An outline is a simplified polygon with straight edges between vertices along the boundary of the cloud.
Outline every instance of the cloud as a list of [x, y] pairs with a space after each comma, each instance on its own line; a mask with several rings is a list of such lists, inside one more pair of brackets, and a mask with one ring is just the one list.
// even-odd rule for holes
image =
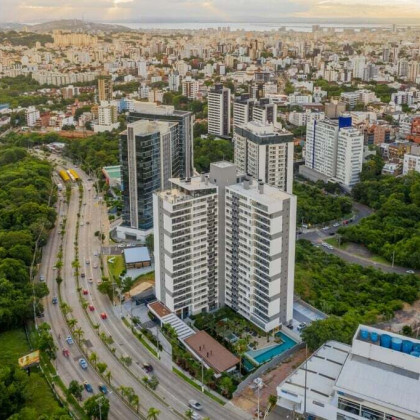
[[0, 0], [0, 21], [9, 21], [30, 22], [69, 18], [83, 18], [97, 21], [104, 20], [111, 20], [134, 19], [143, 20], [153, 18], [167, 19], [194, 20], [204, 19], [217, 21], [254, 20], [258, 18], [263, 18], [275, 20], [287, 17], [322, 18], [411, 18], [420, 18], [420, 0], [261, 0], [109, 0]]

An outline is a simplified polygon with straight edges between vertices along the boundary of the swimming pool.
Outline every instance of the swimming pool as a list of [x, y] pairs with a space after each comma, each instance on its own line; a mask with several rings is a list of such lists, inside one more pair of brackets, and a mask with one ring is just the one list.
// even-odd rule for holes
[[270, 360], [274, 357], [295, 346], [296, 342], [281, 331], [275, 334], [276, 336], [281, 338], [282, 342], [281, 344], [276, 344], [269, 346], [262, 349], [249, 351], [245, 354], [250, 358], [253, 359], [256, 363], [261, 364], [265, 363]]

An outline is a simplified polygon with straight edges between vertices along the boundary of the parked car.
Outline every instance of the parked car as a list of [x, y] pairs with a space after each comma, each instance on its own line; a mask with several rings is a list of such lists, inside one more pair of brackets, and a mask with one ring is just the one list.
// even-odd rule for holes
[[69, 335], [68, 337], [67, 335], [66, 342], [70, 345], [74, 344], [74, 342], [71, 336]]
[[144, 370], [148, 373], [149, 373], [153, 371], [153, 368], [151, 364], [147, 363], [143, 363], [143, 370]]
[[58, 303], [58, 299], [55, 295], [52, 299], [52, 303], [55, 304], [57, 304]]
[[69, 355], [69, 350], [65, 348], [63, 348], [62, 351], [63, 356], [67, 357], [68, 359]]
[[305, 327], [306, 329], [307, 324], [305, 322], [301, 322], [298, 327], [298, 329], [297, 327], [298, 331], [302, 331]]
[[80, 365], [82, 369], [86, 370], [88, 367], [88, 365], [85, 359], [84, 358], [80, 358], [79, 361], [79, 365]]
[[103, 311], [100, 315], [101, 319], [105, 320], [106, 318], [107, 320], [107, 314], [104, 312]]
[[324, 231], [325, 231], [329, 229], [329, 226], [326, 226], [321, 229]]
[[91, 385], [86, 381], [83, 382], [84, 387], [87, 392], [92, 393], [93, 391], [93, 389]]
[[41, 282], [45, 282], [45, 276], [44, 275], [40, 275], [39, 279], [40, 281]]
[[188, 404], [189, 406], [190, 407], [194, 409], [199, 411], [202, 410], [203, 407], [202, 406], [198, 401], [194, 400], [189, 400]]
[[407, 270], [406, 273], [409, 274], [414, 274], [416, 273], [412, 270]]
[[334, 223], [333, 226], [334, 227], [339, 227], [340, 225], [340, 223], [336, 222], [338, 223]]
[[98, 385], [98, 387], [101, 393], [102, 392], [103, 394], [107, 394], [108, 392], [106, 385], [105, 385], [101, 383], [101, 384]]

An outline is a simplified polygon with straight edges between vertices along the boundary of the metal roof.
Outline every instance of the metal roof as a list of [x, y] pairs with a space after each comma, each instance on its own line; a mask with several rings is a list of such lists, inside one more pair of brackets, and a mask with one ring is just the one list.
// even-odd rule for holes
[[150, 261], [150, 255], [148, 250], [147, 247], [136, 247], [134, 248], [130, 248], [124, 249], [124, 257], [126, 264], [135, 263], [139, 262]]

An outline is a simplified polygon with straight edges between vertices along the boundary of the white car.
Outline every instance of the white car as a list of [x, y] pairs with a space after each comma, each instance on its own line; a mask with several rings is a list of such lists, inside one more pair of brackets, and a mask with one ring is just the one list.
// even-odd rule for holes
[[327, 245], [327, 247], [329, 250], [333, 250], [335, 248], [331, 245]]
[[339, 227], [340, 225], [340, 223], [335, 223], [334, 222], [333, 227]]
[[412, 270], [407, 270], [406, 273], [409, 274], [414, 274], [416, 273]]

